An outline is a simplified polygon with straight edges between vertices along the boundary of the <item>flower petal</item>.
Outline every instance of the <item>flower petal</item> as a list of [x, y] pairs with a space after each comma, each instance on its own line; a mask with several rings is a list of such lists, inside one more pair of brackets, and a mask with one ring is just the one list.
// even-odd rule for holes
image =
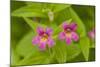
[[65, 21], [62, 25], [63, 28], [65, 29], [69, 27], [69, 26]]
[[39, 50], [45, 50], [46, 46], [46, 42], [40, 42], [39, 48], [41, 49]]
[[37, 45], [35, 44], [39, 44], [40, 38], [41, 37], [37, 36], [36, 37], [32, 39], [32, 44]]
[[94, 31], [90, 31], [89, 33], [88, 31], [88, 36], [93, 39], [95, 38], [95, 34]]
[[91, 30], [95, 33], [95, 29]]
[[72, 30], [73, 31], [75, 31], [77, 28], [77, 24], [76, 23], [72, 23], [71, 22], [70, 27]]
[[62, 31], [59, 35], [59, 39], [61, 39], [61, 40], [65, 39], [65, 33], [63, 32]]
[[54, 44], [55, 43], [53, 39], [49, 37], [48, 40], [47, 44], [48, 42], [48, 47], [52, 47]]
[[69, 46], [70, 45], [72, 41], [70, 37], [66, 37], [66, 42]]
[[76, 32], [72, 32], [71, 35], [71, 36], [74, 41], [78, 41], [79, 39], [79, 37], [77, 33]]
[[51, 35], [53, 31], [51, 28], [46, 28], [46, 33], [49, 35]]
[[37, 30], [37, 31], [40, 36], [44, 34], [44, 29], [42, 27], [38, 27]]

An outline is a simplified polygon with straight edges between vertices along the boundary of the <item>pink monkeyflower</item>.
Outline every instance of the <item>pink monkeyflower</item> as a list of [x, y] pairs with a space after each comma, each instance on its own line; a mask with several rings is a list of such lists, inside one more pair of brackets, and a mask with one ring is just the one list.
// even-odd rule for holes
[[74, 41], [78, 41], [79, 39], [79, 37], [77, 33], [76, 34], [77, 25], [78, 24], [74, 23], [67, 24], [65, 21], [62, 25], [63, 30], [64, 31], [60, 32], [59, 37], [60, 40], [65, 40], [68, 45], [71, 44], [72, 40]]
[[92, 30], [88, 32], [88, 36], [92, 39], [95, 39], [95, 29]]
[[38, 35], [37, 36], [33, 38], [32, 42], [34, 45], [38, 45], [41, 50], [45, 50], [46, 49], [46, 45], [48, 45], [48, 47], [52, 47], [54, 44], [54, 40], [52, 38], [52, 34], [53, 30], [51, 28], [47, 28], [45, 29], [41, 27], [38, 27], [37, 30]]

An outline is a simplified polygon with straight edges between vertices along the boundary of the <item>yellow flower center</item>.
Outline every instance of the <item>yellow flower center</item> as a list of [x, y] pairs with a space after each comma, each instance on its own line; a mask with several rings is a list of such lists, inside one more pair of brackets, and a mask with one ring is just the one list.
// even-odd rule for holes
[[46, 34], [45, 33], [41, 39], [41, 42], [46, 42], [48, 38], [48, 35]]
[[66, 37], [71, 37], [71, 32], [67, 32], [66, 35]]
[[66, 37], [71, 37], [71, 31], [72, 30], [68, 29], [64, 31], [66, 33]]

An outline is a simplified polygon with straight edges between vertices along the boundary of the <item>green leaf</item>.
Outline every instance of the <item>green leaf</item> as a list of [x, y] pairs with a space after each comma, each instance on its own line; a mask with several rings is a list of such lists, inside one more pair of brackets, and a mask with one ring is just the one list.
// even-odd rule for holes
[[75, 44], [73, 43], [69, 45], [67, 45], [65, 41], [58, 41], [60, 40], [56, 41], [56, 45], [54, 46], [53, 50], [55, 54], [55, 59], [60, 63], [64, 63], [73, 59], [79, 55], [81, 51], [79, 45], [80, 44]]
[[83, 54], [86, 61], [88, 61], [89, 57], [89, 53], [90, 43], [89, 39], [86, 37], [84, 37], [80, 39], [80, 47]]
[[68, 19], [70, 20], [66, 20], [66, 22], [71, 23], [72, 21], [72, 19]]
[[90, 48], [95, 48], [95, 43], [94, 43], [92, 44], [91, 44]]
[[56, 13], [55, 12], [55, 17], [54, 21], [55, 21], [57, 25], [59, 25], [66, 21], [67, 20], [72, 19], [71, 15], [70, 14], [69, 8], [65, 8], [65, 9]]
[[55, 12], [55, 13], [65, 9], [66, 8], [70, 7], [72, 5], [67, 4], [69, 5], [63, 4], [56, 4], [52, 7], [54, 8], [53, 12]]
[[40, 8], [47, 9], [48, 11], [48, 9], [53, 11], [54, 12], [58, 12], [66, 8], [72, 6], [68, 4], [67, 5], [65, 4], [56, 4], [50, 3], [52, 4], [44, 3], [36, 3], [28, 2], [25, 4], [29, 5]]
[[47, 27], [45, 25], [41, 24], [40, 24], [37, 22], [33, 21], [30, 19], [26, 17], [23, 17], [27, 24], [35, 31], [37, 30], [35, 29], [39, 26]]
[[19, 56], [14, 49], [13, 49], [11, 53], [11, 65], [15, 65], [14, 66], [19, 62], [20, 58]]
[[90, 48], [95, 48], [95, 38], [94, 40], [90, 40]]
[[79, 44], [75, 44], [73, 43], [69, 45], [65, 44], [66, 45], [67, 55], [67, 61], [69, 61], [73, 59], [78, 56], [81, 52], [81, 50], [79, 46]]
[[[15, 39], [15, 44], [14, 45], [12, 44], [15, 48], [16, 44], [16, 42], [17, 44], [21, 37], [22, 37], [28, 32], [29, 32], [30, 29], [27, 24], [26, 25], [24, 19], [16, 17], [11, 17], [11, 38], [12, 42], [11, 40], [12, 43]], [[24, 28], [24, 29], [23, 30], [23, 28]]]
[[58, 62], [59, 63], [65, 63], [66, 61], [67, 56], [65, 55], [67, 55], [66, 52], [67, 54], [66, 49], [66, 45], [62, 43], [64, 42], [62, 42], [58, 40], [56, 41], [56, 45], [54, 46], [53, 51], [55, 54], [55, 58]]
[[34, 21], [31, 20], [31, 19], [24, 17], [23, 17], [27, 24], [35, 31], [38, 25], [38, 23]]
[[16, 9], [21, 8], [19, 7], [25, 6], [25, 2], [15, 1], [11, 1], [11, 12], [15, 10]]
[[35, 64], [33, 65], [40, 64], [46, 64], [50, 63], [51, 59], [51, 57], [50, 56], [45, 54], [46, 53], [40, 53], [33, 55], [31, 54], [26, 57], [24, 58], [26, 59], [24, 59], [17, 64], [20, 65], [32, 65]]
[[25, 6], [16, 10], [12, 12], [12, 16], [21, 17], [42, 17], [46, 18], [46, 15], [42, 12], [42, 8], [39, 8], [35, 6], [29, 5], [31, 6]]
[[72, 8], [69, 8], [70, 14], [75, 23], [77, 23], [78, 27], [78, 33], [80, 33], [80, 37], [82, 37], [86, 36], [86, 32], [84, 24], [80, 18]]
[[33, 46], [32, 41], [32, 37], [33, 39], [34, 34], [35, 33], [31, 32], [29, 33], [21, 39], [19, 43], [17, 44], [16, 51], [19, 55], [24, 56], [24, 57], [32, 53], [33, 54], [37, 52], [38, 52], [38, 51], [37, 47]]

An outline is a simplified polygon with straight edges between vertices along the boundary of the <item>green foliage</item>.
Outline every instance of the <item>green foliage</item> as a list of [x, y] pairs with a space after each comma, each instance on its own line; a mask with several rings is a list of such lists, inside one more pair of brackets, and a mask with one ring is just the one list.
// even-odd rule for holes
[[63, 43], [59, 41], [56, 41], [56, 44], [54, 48], [53, 49], [55, 50], [53, 50], [55, 54], [55, 57], [59, 64], [60, 63], [65, 63], [67, 58], [67, 54], [65, 53], [67, 53], [66, 49], [66, 45], [63, 41]]
[[11, 65], [16, 65], [19, 61], [20, 60], [19, 56], [14, 49], [13, 49], [11, 53]]
[[[16, 48], [17, 53], [22, 56], [26, 56], [32, 53], [34, 54], [35, 51], [37, 54], [37, 48], [32, 45], [32, 39], [34, 35], [34, 32], [32, 32], [28, 33], [25, 37], [22, 38], [24, 39], [21, 39]], [[28, 48], [28, 49], [27, 50], [27, 48]]]
[[[44, 64], [49, 63], [50, 59], [48, 59], [53, 57], [48, 55], [50, 54], [46, 53], [48, 52], [43, 52], [39, 51], [39, 50], [35, 45], [34, 47], [32, 43], [32, 39], [34, 35], [34, 33], [33, 32], [29, 32], [24, 38], [23, 36], [23, 40], [22, 38], [20, 42], [19, 41], [17, 48], [16, 46], [16, 51], [20, 57], [21, 56], [25, 58], [21, 61], [16, 63], [16, 65], [25, 65], [29, 64], [27, 65], [32, 64]], [[44, 61], [44, 62], [43, 63], [43, 61]]]
[[[37, 8], [32, 5], [33, 6], [27, 6], [20, 8], [16, 10], [12, 13], [12, 16], [23, 17], [46, 17], [44, 13], [43, 13], [41, 8]], [[34, 7], [34, 9], [31, 8]]]
[[56, 44], [53, 49], [53, 50], [55, 54], [55, 59], [56, 59], [58, 63], [64, 63], [68, 61], [73, 59], [80, 54], [81, 51], [78, 44], [73, 44], [73, 43], [69, 45], [67, 45], [65, 41], [59, 41], [59, 39], [56, 43]]
[[50, 63], [50, 57], [49, 56], [44, 54], [43, 52], [43, 54], [41, 53], [33, 55], [28, 55], [28, 56], [24, 58], [26, 59], [24, 59], [17, 64], [18, 65], [27, 65], [40, 64], [46, 64]]
[[35, 31], [37, 30], [35, 29], [39, 26], [46, 27], [45, 25], [41, 24], [37, 23], [39, 22], [33, 21], [31, 19], [24, 17], [23, 17], [27, 24]]
[[[94, 6], [90, 7], [81, 8], [77, 10], [76, 9], [80, 7], [72, 7], [75, 5], [63, 4], [55, 4], [57, 3], [52, 4], [48, 3], [24, 2], [18, 2], [17, 6], [15, 5], [16, 1], [12, 1], [11, 14], [11, 26], [12, 24], [11, 32], [12, 36], [11, 34], [11, 64], [12, 66], [21, 65], [32, 65], [43, 64], [60, 63], [72, 62], [83, 61], [88, 61], [90, 60], [92, 55], [94, 55], [94, 50], [90, 50], [93, 49], [95, 49], [95, 42], [90, 39], [89, 39], [87, 35], [88, 31], [90, 31], [92, 27], [94, 28], [95, 23], [94, 15], [90, 15], [93, 14], [94, 14]], [[53, 34], [52, 36], [55, 42], [55, 44], [52, 48], [48, 48], [48, 46], [45, 51], [40, 51], [38, 47], [38, 45], [33, 45], [32, 42], [33, 37], [34, 37], [37, 35], [36, 30], [38, 26], [41, 26], [45, 28], [47, 27], [51, 27], [53, 30]], [[63, 31], [62, 27], [61, 26], [64, 21], [65, 21], [68, 23], [74, 22], [77, 23], [78, 27], [77, 32], [79, 36], [79, 41], [77, 42], [73, 42], [69, 45], [64, 41], [59, 40], [58, 37], [59, 33]], [[51, 23], [50, 19], [49, 21], [48, 12], [51, 11], [54, 13], [54, 19]], [[86, 15], [86, 19], [83, 19], [85, 18], [80, 16], [83, 15], [84, 12], [82, 11], [85, 9], [87, 14]], [[91, 13], [88, 12], [90, 11], [89, 9], [91, 8]], [[91, 60], [94, 60], [94, 56], [92, 57], [93, 59]], [[39, 20], [34, 20], [34, 18], [37, 19]], [[89, 18], [91, 17], [92, 19]], [[22, 3], [24, 4], [21, 4]]]
[[83, 54], [86, 61], [88, 61], [89, 56], [89, 52], [90, 44], [89, 39], [87, 37], [83, 37], [80, 41], [80, 44], [81, 50]]
[[60, 4], [55, 4], [53, 7], [54, 10], [52, 11], [55, 12], [55, 13], [63, 10], [71, 6], [72, 5]]
[[75, 44], [73, 43], [70, 45], [66, 45], [67, 53], [67, 61], [69, 61], [75, 58], [81, 53], [81, 48], [80, 50], [79, 44]]

